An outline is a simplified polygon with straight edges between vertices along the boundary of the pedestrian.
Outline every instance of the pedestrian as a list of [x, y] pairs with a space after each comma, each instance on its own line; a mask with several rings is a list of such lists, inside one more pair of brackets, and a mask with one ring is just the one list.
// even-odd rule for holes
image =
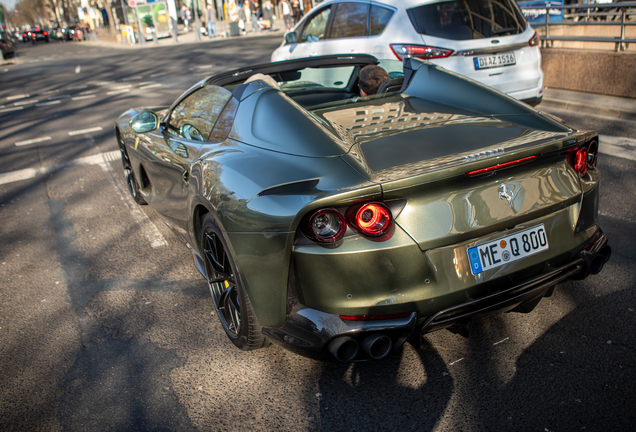
[[188, 30], [189, 32], [190, 30], [189, 25], [191, 21], [192, 17], [192, 15], [190, 10], [187, 6], [186, 8], [185, 14], [186, 16], [186, 24], [185, 24]]
[[293, 0], [292, 3], [292, 12], [293, 26], [294, 26], [299, 22], [303, 15], [303, 14], [300, 8], [299, 3], [297, 0]]
[[258, 10], [254, 0], [250, 0], [249, 5], [252, 30], [252, 32], [256, 33], [259, 29], [257, 24], [258, 18]]
[[184, 26], [184, 33], [188, 32], [187, 31], [187, 26], [186, 11], [187, 7], [184, 5], [183, 4], [180, 10], [180, 17], [182, 22]]
[[263, 14], [263, 22], [264, 26], [267, 26], [269, 32], [273, 31], [273, 27], [274, 13], [271, 2], [269, 0], [265, 2], [263, 11], [262, 16]]
[[286, 29], [286, 31], [289, 31], [292, 26], [292, 12], [291, 7], [288, 1], [287, 0], [283, 0], [281, 3], [282, 12]]
[[211, 4], [207, 4], [206, 17], [206, 24], [209, 38], [215, 37], [216, 35], [216, 14]]
[[246, 16], [244, 8], [242, 3], [239, 3], [238, 6], [238, 12], [237, 10], [238, 16], [238, 22], [241, 32], [245, 33], [245, 26]]

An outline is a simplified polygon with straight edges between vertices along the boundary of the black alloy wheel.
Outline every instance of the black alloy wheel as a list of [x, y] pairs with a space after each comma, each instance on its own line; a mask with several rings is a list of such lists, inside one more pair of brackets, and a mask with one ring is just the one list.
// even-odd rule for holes
[[136, 203], [140, 205], [146, 205], [147, 203], [143, 197], [140, 192], [140, 187], [132, 169], [132, 166], [126, 151], [120, 142], [120, 149], [126, 182], [129, 192], [131, 196]]
[[263, 347], [266, 343], [248, 297], [243, 287], [233, 260], [227, 251], [227, 247], [216, 222], [211, 214], [204, 216], [200, 240], [208, 283], [213, 299], [216, 311], [225, 332], [234, 345], [243, 350], [251, 350]]

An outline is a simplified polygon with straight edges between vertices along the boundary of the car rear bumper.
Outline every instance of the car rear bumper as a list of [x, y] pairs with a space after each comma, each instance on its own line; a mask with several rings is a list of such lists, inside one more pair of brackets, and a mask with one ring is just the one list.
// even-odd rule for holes
[[318, 359], [349, 361], [359, 361], [381, 359], [397, 349], [413, 335], [424, 334], [444, 328], [467, 336], [471, 322], [496, 314], [510, 311], [531, 312], [543, 297], [550, 296], [556, 284], [573, 279], [583, 279], [590, 275], [599, 273], [611, 255], [606, 237], [600, 229], [595, 236], [565, 264], [557, 268], [548, 267], [538, 275], [525, 279], [519, 274], [508, 276], [492, 282], [493, 290], [478, 298], [467, 298], [462, 302], [438, 311], [430, 316], [418, 316], [415, 311], [404, 317], [363, 321], [348, 321], [335, 314], [321, 312], [298, 303], [292, 308], [284, 325], [279, 328], [263, 328], [263, 333], [273, 342], [301, 355]]

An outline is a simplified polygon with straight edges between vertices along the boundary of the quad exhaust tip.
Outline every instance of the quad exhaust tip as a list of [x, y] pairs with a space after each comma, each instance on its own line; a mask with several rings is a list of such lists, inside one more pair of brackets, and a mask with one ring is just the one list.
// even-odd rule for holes
[[372, 359], [376, 360], [381, 359], [387, 356], [391, 351], [392, 346], [392, 342], [390, 338], [383, 334], [374, 334], [365, 338], [362, 343], [362, 346], [364, 350]]
[[329, 344], [328, 349], [331, 353], [338, 361], [345, 362], [351, 362], [357, 355], [359, 350], [359, 346], [358, 342], [354, 339], [350, 337], [341, 337], [335, 339]]

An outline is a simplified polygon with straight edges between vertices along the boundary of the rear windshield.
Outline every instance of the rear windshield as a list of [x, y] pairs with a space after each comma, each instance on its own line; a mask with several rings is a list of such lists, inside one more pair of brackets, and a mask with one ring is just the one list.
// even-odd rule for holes
[[420, 34], [454, 40], [465, 40], [487, 38], [518, 34], [525, 30], [527, 22], [512, 0], [455, 0], [429, 4], [407, 10], [409, 17], [415, 29]]

